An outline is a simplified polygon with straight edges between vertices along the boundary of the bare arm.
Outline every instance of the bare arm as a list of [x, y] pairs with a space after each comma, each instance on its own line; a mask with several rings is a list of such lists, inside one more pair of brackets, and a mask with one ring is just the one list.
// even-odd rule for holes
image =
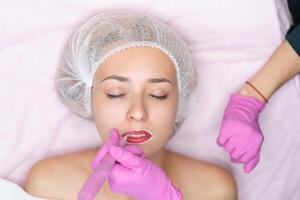
[[[275, 50], [271, 57], [263, 66], [249, 81], [252, 84], [268, 99], [271, 97], [274, 92], [278, 89], [286, 82], [300, 72], [300, 57], [286, 40]], [[240, 94], [246, 96], [254, 96], [264, 101], [264, 99], [251, 87], [246, 83], [239, 91]]]

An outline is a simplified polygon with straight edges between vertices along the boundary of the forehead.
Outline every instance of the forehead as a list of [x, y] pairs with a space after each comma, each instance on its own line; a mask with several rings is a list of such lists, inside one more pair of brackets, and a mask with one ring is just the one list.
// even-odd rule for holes
[[163, 77], [168, 79], [174, 83], [176, 83], [176, 72], [174, 64], [168, 55], [161, 50], [157, 48], [145, 47], [133, 47], [121, 51], [112, 55], [105, 60], [96, 71], [95, 78], [97, 80], [105, 78], [105, 77], [113, 74], [122, 75], [130, 78], [131, 79], [140, 79], [142, 80], [155, 77]]

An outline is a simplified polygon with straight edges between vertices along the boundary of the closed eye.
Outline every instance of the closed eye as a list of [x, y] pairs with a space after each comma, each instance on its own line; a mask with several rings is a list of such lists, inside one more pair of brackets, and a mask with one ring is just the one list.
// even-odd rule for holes
[[[152, 97], [160, 100], [164, 100], [168, 98], [168, 95], [159, 96], [153, 95], [149, 95]], [[112, 99], [116, 98], [120, 98], [126, 94], [116, 95], [107, 94], [107, 97]]]
[[163, 100], [168, 98], [168, 95], [161, 96], [149, 95], [160, 100]]
[[119, 98], [125, 95], [123, 94], [119, 95], [115, 95], [107, 94], [107, 97], [112, 99], [115, 98]]

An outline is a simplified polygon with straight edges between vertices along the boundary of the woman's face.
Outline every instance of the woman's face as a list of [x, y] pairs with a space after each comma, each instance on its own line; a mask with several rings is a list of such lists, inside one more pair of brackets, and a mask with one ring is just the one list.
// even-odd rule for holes
[[151, 138], [140, 143], [136, 135], [128, 135], [128, 141], [135, 142], [143, 148], [146, 156], [150, 156], [162, 149], [172, 134], [174, 129], [174, 125], [178, 106], [178, 92], [175, 67], [170, 58], [163, 52], [157, 48], [143, 47], [132, 47], [115, 54], [105, 60], [98, 69], [95, 74], [93, 82], [92, 97], [92, 111], [97, 129], [103, 141], [107, 141], [109, 137], [109, 132], [111, 128], [116, 128], [122, 136], [126, 132], [143, 129], [150, 133]]

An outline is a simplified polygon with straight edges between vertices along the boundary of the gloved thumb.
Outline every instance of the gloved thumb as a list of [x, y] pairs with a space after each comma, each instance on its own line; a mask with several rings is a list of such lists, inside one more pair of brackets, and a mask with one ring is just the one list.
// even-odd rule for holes
[[256, 156], [249, 161], [248, 163], [244, 164], [244, 169], [245, 173], [248, 173], [254, 169], [259, 161], [259, 155]]

